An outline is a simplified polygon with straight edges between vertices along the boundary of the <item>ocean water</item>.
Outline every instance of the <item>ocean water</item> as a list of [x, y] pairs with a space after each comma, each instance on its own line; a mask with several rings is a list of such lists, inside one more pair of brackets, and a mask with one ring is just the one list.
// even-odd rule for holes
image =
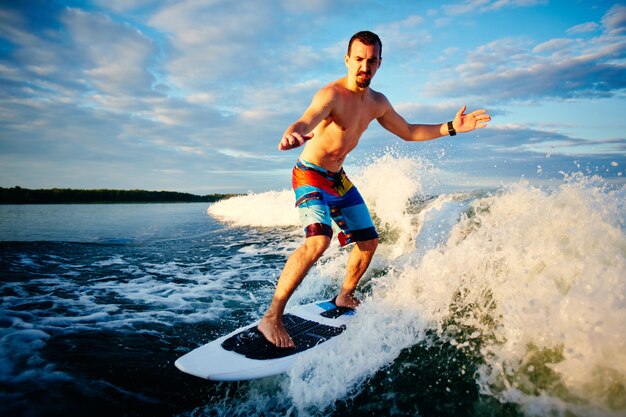
[[[427, 164], [410, 158], [385, 156], [348, 171], [369, 204], [381, 234], [380, 248], [358, 291], [364, 301], [352, 323], [335, 344], [303, 356], [289, 374], [247, 382], [217, 383], [186, 375], [173, 367], [176, 357], [262, 316], [285, 260], [302, 240], [290, 190], [246, 195], [212, 204], [0, 206], [0, 416], [347, 416], [626, 416], [626, 187], [609, 186], [602, 178], [573, 174], [552, 187], [540, 188], [522, 180], [496, 189], [429, 195], [426, 188]], [[292, 305], [332, 297], [340, 284], [349, 252], [334, 243], [293, 296]], [[393, 189], [383, 178], [394, 178]]]

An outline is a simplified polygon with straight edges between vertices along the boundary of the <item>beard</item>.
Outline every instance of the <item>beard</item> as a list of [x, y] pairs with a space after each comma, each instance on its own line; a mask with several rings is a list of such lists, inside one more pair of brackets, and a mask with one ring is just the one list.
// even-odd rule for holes
[[357, 73], [357, 78], [356, 83], [359, 88], [365, 88], [369, 86], [371, 82], [371, 73], [369, 72], [362, 72], [358, 74]]
[[356, 83], [359, 88], [363, 89], [369, 87], [371, 80], [370, 79], [366, 79], [362, 81], [357, 81]]

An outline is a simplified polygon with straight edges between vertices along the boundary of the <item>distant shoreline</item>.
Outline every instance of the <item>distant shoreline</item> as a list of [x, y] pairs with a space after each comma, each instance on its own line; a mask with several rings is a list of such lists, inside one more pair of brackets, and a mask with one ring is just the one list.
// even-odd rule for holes
[[239, 195], [240, 194], [217, 194], [199, 195], [169, 191], [124, 190], [104, 189], [64, 189], [60, 188], [44, 189], [28, 189], [17, 186], [10, 188], [0, 188], [0, 205], [15, 204], [104, 204], [127, 203], [180, 203], [203, 202], [213, 202]]

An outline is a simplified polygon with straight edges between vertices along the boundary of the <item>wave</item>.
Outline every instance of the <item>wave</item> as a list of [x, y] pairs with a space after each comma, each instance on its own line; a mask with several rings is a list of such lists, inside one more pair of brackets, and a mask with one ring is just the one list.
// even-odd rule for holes
[[220, 201], [212, 205], [208, 209], [208, 214], [224, 222], [232, 224], [236, 226], [269, 227], [294, 226], [299, 225], [299, 219], [297, 210], [294, 205], [293, 192], [286, 190], [281, 191], [270, 191], [262, 193], [252, 193], [247, 195], [234, 197]]
[[[382, 235], [381, 246], [360, 288], [364, 301], [353, 323], [334, 346], [304, 356], [291, 371], [287, 391], [291, 402], [301, 411], [331, 407], [335, 401], [358, 392], [361, 383], [395, 361], [404, 350], [436, 339], [476, 357], [475, 381], [481, 392], [507, 403], [517, 403], [526, 415], [622, 415], [626, 410], [626, 332], [622, 323], [626, 322], [626, 235], [624, 229], [626, 187], [609, 189], [599, 177], [589, 178], [579, 174], [566, 177], [560, 185], [545, 189], [521, 180], [494, 192], [483, 191], [429, 196], [421, 194], [424, 165], [408, 158], [385, 156], [360, 169], [359, 175], [352, 178], [367, 201]], [[215, 203], [208, 212], [238, 225], [277, 226], [297, 224], [297, 216], [289, 217], [287, 207], [293, 208], [293, 196], [287, 191], [250, 195]], [[341, 282], [348, 251], [333, 247], [312, 270], [294, 296], [294, 303], [331, 294]], [[383, 178], [394, 178], [392, 185]]]

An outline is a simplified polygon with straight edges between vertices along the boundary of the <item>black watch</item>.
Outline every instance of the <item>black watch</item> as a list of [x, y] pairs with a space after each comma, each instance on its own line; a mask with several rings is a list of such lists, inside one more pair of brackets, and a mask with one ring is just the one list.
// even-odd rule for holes
[[448, 121], [447, 124], [448, 132], [450, 136], [455, 136], [457, 133], [453, 126], [453, 122], [452, 121]]

